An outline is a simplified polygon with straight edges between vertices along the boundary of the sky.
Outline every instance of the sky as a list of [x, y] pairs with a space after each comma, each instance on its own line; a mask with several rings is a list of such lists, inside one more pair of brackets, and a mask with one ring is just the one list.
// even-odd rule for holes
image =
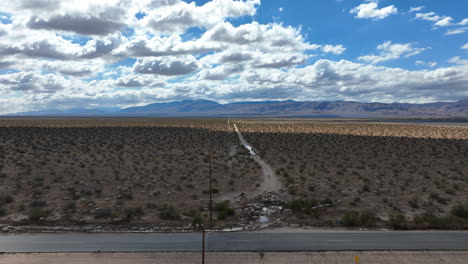
[[206, 99], [224, 103], [242, 101], [276, 100], [385, 102], [424, 103], [439, 101], [455, 101], [468, 98], [468, 1], [418, 0], [206, 0], [193, 1], [171, 0], [4, 0], [0, 2], [0, 114], [49, 109], [125, 107], [188, 99]]

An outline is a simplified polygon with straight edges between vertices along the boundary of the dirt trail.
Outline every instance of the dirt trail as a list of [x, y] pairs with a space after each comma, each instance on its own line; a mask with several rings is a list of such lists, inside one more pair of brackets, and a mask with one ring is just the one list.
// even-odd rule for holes
[[261, 166], [263, 175], [263, 181], [260, 186], [260, 192], [278, 192], [282, 187], [280, 182], [278, 178], [271, 167], [255, 152], [253, 147], [246, 141], [237, 127], [236, 124], [233, 124], [236, 131], [239, 137], [240, 143], [246, 147], [249, 151], [253, 159]]

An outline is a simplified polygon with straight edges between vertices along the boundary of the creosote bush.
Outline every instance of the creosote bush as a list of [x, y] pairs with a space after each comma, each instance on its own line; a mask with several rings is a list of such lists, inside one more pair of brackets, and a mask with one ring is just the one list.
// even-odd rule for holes
[[371, 212], [349, 212], [344, 214], [342, 218], [343, 224], [343, 225], [351, 227], [370, 227], [375, 226], [377, 221], [376, 220], [375, 215]]
[[223, 220], [230, 216], [232, 216], [235, 214], [234, 209], [231, 208], [228, 201], [223, 201], [225, 202], [220, 202], [216, 204], [215, 203], [214, 209], [216, 212], [218, 216], [218, 219]]
[[161, 220], [179, 220], [180, 218], [180, 217], [173, 205], [164, 205], [163, 207], [159, 208], [159, 216]]
[[35, 208], [32, 208], [29, 214], [29, 220], [34, 221], [32, 222], [37, 222], [41, 220], [41, 218], [45, 218], [48, 216], [48, 212], [38, 207], [33, 207]]

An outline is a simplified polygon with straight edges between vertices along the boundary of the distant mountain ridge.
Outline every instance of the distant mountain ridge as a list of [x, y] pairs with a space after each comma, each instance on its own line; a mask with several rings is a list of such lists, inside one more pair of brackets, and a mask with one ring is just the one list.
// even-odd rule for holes
[[358, 117], [374, 117], [379, 118], [383, 117], [394, 118], [405, 117], [428, 118], [468, 118], [468, 98], [454, 102], [439, 102], [423, 104], [395, 103], [363, 103], [352, 101], [314, 102], [286, 100], [288, 101], [279, 101], [239, 102], [223, 104], [207, 100], [187, 100], [162, 103], [156, 103], [143, 106], [124, 108], [125, 109], [113, 108], [76, 109], [62, 110], [48, 110], [18, 113], [7, 115], [11, 116], [32, 116], [107, 117]]

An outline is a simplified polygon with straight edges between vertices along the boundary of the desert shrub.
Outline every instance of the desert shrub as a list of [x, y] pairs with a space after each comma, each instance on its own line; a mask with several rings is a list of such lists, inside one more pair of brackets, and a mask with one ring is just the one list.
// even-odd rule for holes
[[13, 196], [9, 195], [0, 195], [0, 206], [3, 206], [1, 205], [12, 203], [14, 200]]
[[158, 207], [158, 205], [154, 203], [148, 203], [150, 202], [146, 203], [146, 208], [149, 209], [157, 209]]
[[446, 199], [442, 197], [440, 197], [440, 195], [436, 193], [431, 193], [429, 197], [429, 198], [437, 201], [438, 203], [445, 204], [447, 203], [447, 199]]
[[110, 218], [112, 216], [113, 212], [111, 208], [103, 208], [99, 210], [96, 210], [95, 214], [95, 218], [98, 219], [103, 219]]
[[43, 182], [44, 180], [44, 178], [39, 176], [36, 176], [36, 178], [35, 176], [33, 180], [36, 182]]
[[171, 206], [165, 205], [159, 209], [159, 215], [160, 219], [165, 220], [176, 220], [180, 219], [180, 217], [177, 212], [174, 206]]
[[417, 225], [417, 227], [421, 227], [439, 229], [446, 229], [451, 227], [455, 225], [457, 221], [452, 217], [444, 216], [437, 216], [429, 214], [424, 214], [417, 216], [413, 219], [413, 223]]
[[288, 189], [288, 193], [291, 195], [296, 195], [297, 194], [297, 190], [294, 186], [290, 186]]
[[218, 217], [218, 219], [223, 220], [230, 216], [232, 216], [235, 214], [234, 209], [230, 208], [229, 203], [230, 202], [225, 201], [223, 202], [222, 202], [215, 204], [214, 209], [217, 213]]
[[293, 199], [295, 200], [290, 201], [287, 205], [288, 208], [295, 211], [301, 211], [307, 209], [309, 209], [317, 205], [317, 201], [315, 200]]
[[397, 229], [401, 229], [405, 227], [406, 219], [405, 215], [401, 213], [397, 212], [399, 213], [395, 213], [390, 217], [390, 221], [389, 221], [392, 228]]
[[32, 208], [29, 214], [29, 220], [36, 222], [40, 221], [41, 219], [47, 217], [48, 213], [40, 208], [39, 207], [35, 207], [33, 208]]
[[[216, 194], [220, 192], [220, 190], [216, 188], [212, 188], [212, 194]], [[210, 193], [209, 190], [203, 190], [202, 193], [205, 194], [209, 194]]]
[[200, 211], [192, 210], [189, 214], [192, 218], [192, 226], [197, 227], [201, 227], [203, 224], [203, 219], [201, 214]]
[[368, 184], [364, 184], [366, 185], [363, 185], [362, 190], [362, 192], [370, 192], [370, 188]]
[[451, 213], [453, 215], [461, 218], [468, 219], [468, 205], [457, 205], [452, 208]]
[[39, 196], [43, 194], [43, 191], [41, 190], [33, 190], [32, 194], [33, 196], [34, 197]]
[[71, 211], [75, 210], [76, 206], [76, 203], [74, 201], [70, 201], [68, 202], [64, 205], [64, 209], [67, 211]]
[[2, 217], [8, 214], [7, 213], [7, 212], [5, 208], [0, 208], [0, 217]]
[[343, 224], [343, 225], [348, 226], [355, 227], [353, 226], [358, 226], [360, 221], [359, 220], [359, 213], [357, 212], [347, 212], [349, 213], [345, 213], [342, 218]]
[[347, 212], [342, 216], [343, 225], [352, 227], [361, 226], [368, 227], [375, 226], [376, 224], [376, 220], [375, 215], [371, 212], [360, 212], [362, 213], [356, 212]]
[[46, 201], [44, 200], [33, 200], [32, 202], [31, 200], [30, 206], [33, 207], [42, 207], [47, 205]]
[[135, 207], [133, 208], [126, 208], [125, 211], [125, 216], [126, 220], [130, 220], [136, 217], [137, 218], [141, 218], [144, 214], [144, 212], [142, 208], [140, 207]]
[[419, 207], [419, 201], [417, 199], [413, 199], [413, 200], [408, 201], [408, 205], [409, 204], [411, 208], [418, 209]]

